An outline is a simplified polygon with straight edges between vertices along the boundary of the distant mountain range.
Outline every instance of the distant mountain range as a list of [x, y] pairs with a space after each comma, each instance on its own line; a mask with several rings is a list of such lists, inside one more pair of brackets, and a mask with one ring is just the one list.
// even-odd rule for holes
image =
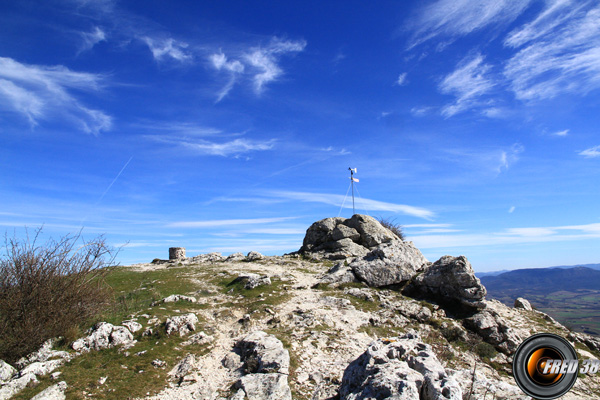
[[[577, 264], [579, 265], [561, 266], [556, 266], [544, 268], [532, 268], [541, 272], [544, 270], [557, 268], [564, 269], [569, 269], [573, 268], [582, 267], [588, 268], [596, 270], [600, 270], [600, 264]], [[483, 272], [478, 272], [474, 274], [481, 279], [482, 277], [491, 276], [497, 276], [501, 274], [513, 271], [519, 271], [517, 270], [508, 270], [503, 270]]]
[[496, 299], [511, 307], [517, 297], [523, 297], [530, 301], [533, 306], [549, 314], [563, 324], [568, 326], [575, 330], [593, 334], [600, 335], [600, 264], [588, 264], [581, 266], [560, 266], [548, 268], [540, 268], [520, 269], [509, 271], [499, 271], [476, 274], [488, 291], [488, 298]]

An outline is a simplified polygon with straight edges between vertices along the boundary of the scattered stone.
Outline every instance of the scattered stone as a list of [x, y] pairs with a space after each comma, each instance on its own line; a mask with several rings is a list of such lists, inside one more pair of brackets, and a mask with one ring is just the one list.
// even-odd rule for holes
[[1, 384], [10, 380], [12, 376], [16, 374], [17, 370], [14, 367], [2, 360], [0, 360], [0, 384]]
[[156, 368], [162, 368], [166, 366], [166, 362], [162, 360], [158, 359], [156, 359], [151, 362], [151, 364]]
[[167, 335], [171, 335], [175, 332], [178, 332], [180, 337], [184, 336], [192, 331], [195, 331], [195, 325], [199, 322], [197, 316], [193, 313], [189, 313], [184, 315], [167, 318], [165, 325]]
[[181, 344], [182, 346], [195, 345], [202, 345], [210, 343], [215, 339], [211, 336], [202, 331], [201, 331], [189, 337], [189, 339], [185, 341]]
[[171, 303], [175, 302], [184, 301], [193, 303], [197, 303], [197, 299], [193, 297], [178, 294], [174, 294], [155, 302], [151, 303], [152, 308], [153, 307], [159, 304], [164, 303]]
[[98, 381], [98, 385], [104, 385], [108, 378], [108, 376], [104, 377], [100, 377]]
[[43, 362], [48, 360], [52, 358], [59, 358], [63, 359], [67, 361], [71, 359], [71, 355], [65, 351], [61, 351], [53, 350], [53, 347], [57, 339], [47, 339], [38, 350], [18, 360], [15, 364], [18, 369], [22, 369], [28, 365], [34, 362]]
[[19, 374], [5, 384], [0, 387], [0, 399], [8, 399], [26, 387], [36, 386], [39, 382], [35, 374], [31, 373], [23, 375]]
[[190, 263], [212, 263], [221, 262], [225, 260], [225, 259], [220, 252], [210, 252], [212, 253], [203, 254], [190, 258], [186, 259]]
[[355, 400], [371, 398], [382, 399], [445, 399], [462, 400], [462, 391], [457, 381], [449, 376], [433, 352], [431, 346], [421, 342], [418, 335], [414, 332], [409, 332], [403, 336], [386, 340], [380, 339], [371, 343], [366, 352], [348, 366], [344, 373], [340, 390], [340, 399]]
[[54, 381], [59, 379], [59, 378], [62, 373], [61, 371], [57, 371], [50, 374], [50, 379]]
[[484, 341], [494, 346], [499, 350], [508, 355], [513, 354], [519, 345], [525, 338], [520, 337], [500, 315], [495, 311], [491, 309], [485, 309], [464, 320], [465, 327], [474, 331], [482, 337]]
[[350, 288], [345, 291], [345, 293], [352, 296], [365, 301], [371, 302], [375, 301], [375, 300], [371, 291], [372, 290], [357, 288]]
[[250, 290], [255, 288], [259, 286], [267, 285], [271, 285], [271, 280], [269, 276], [265, 275], [260, 275], [252, 273], [246, 273], [238, 276], [232, 283], [245, 282], [244, 289]]
[[431, 265], [425, 268], [423, 273], [417, 276], [405, 290], [407, 294], [414, 295], [438, 301], [455, 303], [469, 310], [485, 308], [485, 298], [487, 291], [475, 274], [467, 258], [463, 256], [456, 257], [448, 256], [444, 256]]
[[65, 393], [64, 393], [67, 388], [67, 384], [64, 380], [58, 383], [47, 388], [30, 399], [33, 400], [62, 400], [66, 399]]
[[232, 262], [241, 261], [245, 260], [246, 256], [242, 253], [238, 252], [234, 253], [233, 253], [228, 256], [227, 257], [225, 261]]
[[241, 351], [241, 358], [247, 371], [253, 373], [266, 373], [277, 372], [283, 374], [289, 374], [290, 359], [288, 351], [284, 348], [282, 343], [275, 336], [270, 335], [263, 331], [257, 331], [248, 335], [239, 341], [235, 346]]
[[[236, 386], [245, 393], [247, 399], [266, 400], [292, 400], [291, 391], [288, 385], [287, 379], [287, 375], [276, 373], [255, 373], [253, 374], [246, 375], [237, 381]], [[235, 396], [239, 396], [237, 392]], [[237, 397], [242, 399], [245, 397]]]
[[359, 282], [352, 270], [345, 262], [338, 262], [321, 277], [319, 283], [324, 284], [331, 284], [335, 286], [345, 283], [350, 283]]
[[523, 309], [528, 311], [532, 311], [533, 309], [529, 301], [521, 297], [520, 297], [516, 299], [514, 304], [514, 308]]
[[139, 323], [135, 321], [131, 320], [129, 321], [124, 321], [123, 320], [122, 325], [126, 327], [130, 330], [130, 332], [134, 333], [142, 329], [143, 326]]
[[256, 261], [264, 259], [264, 257], [261, 253], [253, 251], [251, 251], [246, 255], [245, 260], [249, 262]]
[[180, 379], [191, 372], [195, 368], [196, 364], [196, 357], [192, 354], [188, 354], [167, 374], [175, 379]]
[[99, 322], [90, 329], [87, 337], [76, 340], [71, 346], [76, 352], [88, 352], [92, 350], [100, 350], [120, 346], [126, 349], [132, 347], [136, 342], [128, 328], [121, 326], [115, 326], [106, 322]]

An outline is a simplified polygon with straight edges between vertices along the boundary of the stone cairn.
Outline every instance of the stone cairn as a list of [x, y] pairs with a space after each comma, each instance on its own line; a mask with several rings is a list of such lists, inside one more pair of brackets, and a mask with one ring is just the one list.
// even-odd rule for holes
[[185, 259], [186, 257], [185, 248], [183, 247], [173, 247], [169, 248], [169, 260], [178, 260]]

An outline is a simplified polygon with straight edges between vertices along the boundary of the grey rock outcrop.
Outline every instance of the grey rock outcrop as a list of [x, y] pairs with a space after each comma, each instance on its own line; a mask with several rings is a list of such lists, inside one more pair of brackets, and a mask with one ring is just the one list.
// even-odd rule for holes
[[[240, 355], [240, 360], [246, 373], [236, 382], [235, 387], [239, 389], [232, 399], [265, 400], [292, 400], [291, 391], [288, 385], [287, 377], [289, 372], [290, 360], [288, 351], [283, 348], [283, 344], [274, 336], [262, 331], [256, 331], [242, 338], [235, 346]], [[230, 359], [223, 363], [235, 365]]]
[[232, 282], [234, 283], [241, 282], [245, 282], [244, 289], [250, 290], [263, 285], [269, 285], [272, 283], [270, 277], [264, 275], [260, 275], [252, 273], [245, 273], [240, 275]]
[[242, 253], [240, 252], [235, 252], [237, 253], [233, 253], [226, 257], [225, 261], [232, 262], [236, 261], [240, 261], [244, 260], [246, 256]]
[[264, 256], [260, 253], [255, 251], [251, 251], [246, 255], [245, 260], [249, 262], [256, 261], [264, 259]]
[[244, 360], [246, 370], [253, 373], [267, 373], [276, 372], [288, 375], [289, 371], [290, 359], [288, 351], [284, 348], [282, 343], [275, 336], [270, 335], [263, 331], [257, 331], [248, 335], [238, 342], [236, 346], [240, 351], [242, 360]]
[[224, 261], [226, 259], [221, 253], [217, 252], [213, 252], [209, 253], [203, 254], [190, 258], [186, 259], [190, 263], [212, 263]]
[[153, 302], [150, 306], [155, 306], [162, 303], [169, 303], [183, 301], [194, 303], [196, 303], [197, 299], [193, 297], [178, 294], [174, 294], [169, 296], [158, 301]]
[[485, 298], [487, 291], [475, 274], [467, 258], [463, 256], [456, 257], [448, 256], [444, 256], [437, 261], [424, 269], [423, 273], [417, 276], [406, 289], [406, 293], [413, 295], [417, 295], [429, 299], [440, 301], [457, 303], [461, 306], [467, 309], [480, 309], [485, 308]]
[[236, 392], [237, 399], [260, 400], [291, 400], [292, 398], [290, 389], [287, 380], [287, 375], [276, 373], [267, 373], [263, 374], [253, 374], [245, 375], [237, 381], [236, 386], [239, 389], [237, 394]]
[[491, 309], [485, 309], [464, 320], [464, 323], [466, 327], [480, 335], [484, 341], [493, 345], [499, 350], [506, 354], [511, 354], [515, 352], [518, 346], [525, 338], [520, 338], [510, 326], [498, 313]]
[[165, 325], [167, 335], [170, 335], [174, 333], [179, 333], [179, 336], [184, 336], [192, 331], [195, 331], [196, 325], [199, 321], [197, 317], [194, 313], [188, 313], [188, 314], [177, 316], [167, 318]]
[[310, 256], [314, 258], [343, 259], [350, 257], [362, 257], [367, 255], [372, 248], [384, 243], [401, 240], [398, 237], [372, 217], [356, 213], [351, 219], [338, 218], [328, 218], [315, 222], [308, 228], [301, 248], [299, 252]]
[[92, 350], [100, 350], [120, 346], [127, 348], [132, 346], [136, 343], [131, 332], [125, 326], [115, 326], [106, 322], [99, 322], [90, 329], [87, 337], [78, 339], [71, 345], [72, 349], [78, 352], [88, 352]]
[[66, 399], [65, 391], [67, 388], [67, 384], [64, 380], [58, 383], [47, 388], [30, 399], [33, 400], [62, 400]]
[[2, 360], [0, 360], [0, 385], [5, 382], [9, 381], [11, 378], [17, 371], [14, 367]]
[[188, 354], [181, 360], [178, 363], [168, 374], [172, 378], [177, 379], [181, 379], [186, 375], [193, 371], [196, 366], [196, 357], [192, 354]]
[[373, 287], [380, 287], [405, 283], [409, 280], [429, 262], [423, 255], [411, 242], [403, 242], [399, 240], [395, 241], [378, 245], [364, 257], [356, 259], [349, 264], [350, 267], [358, 279]]
[[344, 400], [375, 399], [415, 399], [432, 400], [445, 399], [462, 400], [462, 390], [458, 384], [446, 371], [433, 352], [431, 346], [423, 343], [415, 332], [409, 332], [403, 336], [384, 340], [380, 339], [371, 343], [366, 351], [345, 369], [340, 390], [340, 399]]
[[520, 297], [516, 299], [514, 303], [514, 308], [523, 309], [528, 311], [532, 311], [533, 309], [529, 301], [521, 297]]

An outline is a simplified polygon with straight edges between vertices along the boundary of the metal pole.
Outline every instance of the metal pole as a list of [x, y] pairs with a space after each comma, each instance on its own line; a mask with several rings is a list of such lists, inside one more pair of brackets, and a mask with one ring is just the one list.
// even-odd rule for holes
[[353, 216], [355, 213], [355, 208], [354, 191], [353, 185], [354, 181], [353, 176], [353, 172], [352, 168], [349, 168], [349, 169], [351, 172], [351, 179], [352, 191], [353, 209]]

